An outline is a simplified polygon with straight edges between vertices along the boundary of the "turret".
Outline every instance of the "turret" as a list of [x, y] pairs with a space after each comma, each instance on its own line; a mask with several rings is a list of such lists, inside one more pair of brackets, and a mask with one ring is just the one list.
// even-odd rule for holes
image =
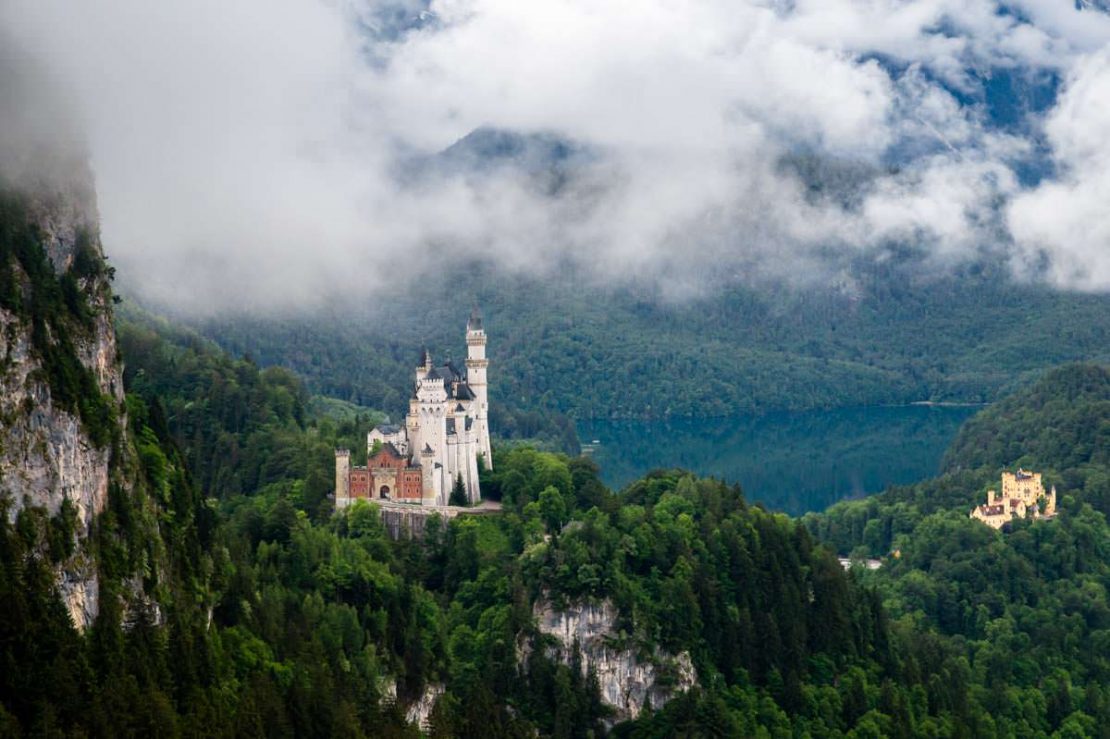
[[349, 475], [350, 471], [350, 452], [346, 449], [335, 449], [335, 456], [336, 479], [335, 484], [335, 506], [337, 510], [344, 508], [350, 503]]
[[420, 380], [430, 372], [433, 366], [431, 355], [426, 346], [422, 348], [419, 361], [414, 371], [414, 385], [419, 386]]
[[467, 374], [467, 383], [475, 396], [475, 430], [478, 443], [478, 450], [484, 457], [486, 467], [492, 469], [492, 458], [489, 437], [487, 376], [488, 360], [486, 356], [486, 334], [483, 328], [481, 314], [475, 305], [467, 324], [466, 338], [468, 353], [466, 362]]
[[481, 314], [476, 306], [472, 311], [468, 320], [467, 325], [466, 337], [468, 348], [468, 360], [485, 360], [485, 355], [486, 335], [482, 326], [482, 321]]
[[435, 452], [426, 444], [419, 453], [422, 481], [422, 505], [437, 505], [437, 481], [435, 457]]

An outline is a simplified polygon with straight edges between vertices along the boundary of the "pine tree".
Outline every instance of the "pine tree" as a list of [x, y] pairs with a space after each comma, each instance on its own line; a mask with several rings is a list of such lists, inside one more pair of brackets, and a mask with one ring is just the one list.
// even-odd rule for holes
[[450, 496], [449, 501], [450, 505], [457, 506], [465, 506], [469, 505], [466, 488], [460, 472], [456, 477]]

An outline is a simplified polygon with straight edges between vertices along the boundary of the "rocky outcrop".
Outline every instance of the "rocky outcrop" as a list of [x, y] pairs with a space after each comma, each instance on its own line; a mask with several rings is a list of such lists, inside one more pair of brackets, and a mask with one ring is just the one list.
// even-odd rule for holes
[[[0, 306], [0, 494], [8, 498], [7, 516], [13, 521], [25, 506], [39, 507], [56, 516], [67, 498], [76, 510], [75, 555], [58, 568], [58, 588], [78, 629], [88, 627], [98, 610], [96, 567], [84, 544], [94, 517], [106, 507], [111, 476], [112, 445], [93, 442], [75, 409], [60, 407], [53, 396], [43, 358], [35, 351], [30, 320]], [[27, 196], [28, 218], [37, 226], [46, 255], [59, 276], [72, 268], [82, 240], [99, 255], [95, 209], [90, 189], [79, 183], [68, 190]], [[92, 374], [99, 390], [118, 411], [116, 422], [124, 432], [122, 370], [118, 361], [107, 274], [79, 277], [77, 284], [92, 321], [69, 336], [77, 361]], [[27, 283], [27, 275], [15, 264], [15, 274], [27, 293], [35, 287]]]
[[[438, 700], [445, 693], [445, 687], [439, 683], [430, 683], [425, 686], [421, 694], [414, 700], [403, 707], [405, 718], [407, 722], [423, 731], [428, 731], [431, 727], [430, 720], [431, 714]], [[387, 680], [380, 685], [382, 703], [394, 704], [398, 703], [398, 689], [396, 680]]]
[[408, 722], [424, 731], [430, 730], [430, 717], [436, 703], [445, 691], [443, 684], [428, 684], [419, 697], [406, 708], [405, 716]]
[[690, 689], [696, 684], [696, 674], [688, 653], [671, 655], [656, 649], [645, 655], [630, 646], [616, 644], [616, 610], [610, 602], [572, 604], [556, 611], [545, 599], [534, 604], [533, 614], [540, 632], [553, 638], [556, 643], [549, 656], [571, 665], [575, 647], [579, 650], [583, 674], [596, 674], [602, 702], [614, 710], [613, 722], [635, 719], [646, 707], [659, 708], [680, 692]]
[[[11, 312], [0, 309], [0, 330], [5, 338], [4, 351], [0, 363], [5, 369], [0, 375], [0, 417], [4, 431], [0, 443], [0, 484], [15, 504], [8, 512], [12, 520], [24, 504], [42, 507], [54, 516], [66, 497], [75, 505], [82, 530], [87, 529], [93, 515], [102, 510], [107, 499], [109, 448], [94, 445], [84, 433], [78, 415], [55, 407], [48, 386], [41, 380], [42, 370], [39, 360], [32, 355], [28, 330]], [[103, 389], [122, 399], [118, 389], [123, 385], [117, 369], [108, 364], [105, 355], [114, 351], [114, 337], [109, 326], [104, 326], [104, 334], [84, 348], [82, 360], [99, 369]]]

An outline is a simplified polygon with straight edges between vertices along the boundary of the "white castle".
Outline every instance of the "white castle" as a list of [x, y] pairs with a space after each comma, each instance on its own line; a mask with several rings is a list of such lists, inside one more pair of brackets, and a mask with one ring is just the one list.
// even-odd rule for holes
[[466, 338], [468, 351], [463, 372], [450, 361], [436, 368], [426, 348], [415, 371], [414, 388], [404, 426], [382, 425], [370, 431], [367, 438], [368, 459], [366, 467], [351, 467], [349, 450], [336, 449], [336, 508], [344, 508], [357, 499], [384, 499], [435, 506], [448, 505], [453, 488], [461, 481], [469, 503], [479, 501], [478, 459], [481, 454], [486, 467], [492, 466], [488, 419], [486, 337], [479, 312], [475, 307], [467, 323]]

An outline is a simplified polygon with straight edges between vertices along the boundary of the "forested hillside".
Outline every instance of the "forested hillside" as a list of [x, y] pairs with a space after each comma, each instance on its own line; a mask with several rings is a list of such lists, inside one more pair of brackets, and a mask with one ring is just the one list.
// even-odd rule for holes
[[79, 172], [63, 180], [44, 179], [30, 191], [0, 190], [0, 321], [4, 338], [0, 363], [0, 603], [0, 735], [67, 735], [74, 726], [105, 736], [130, 726], [138, 733], [171, 707], [149, 678], [171, 660], [191, 669], [188, 644], [203, 631], [211, 594], [213, 514], [191, 484], [182, 459], [141, 397], [124, 395], [112, 320], [111, 270], [101, 254], [91, 190]]
[[[126, 393], [110, 436], [115, 470], [104, 507], [81, 532], [66, 501], [56, 511], [0, 496], [0, 734], [16, 736], [342, 736], [580, 737], [749, 736], [1081, 736], [1105, 734], [1110, 722], [1110, 558], [1107, 369], [1096, 365], [1065, 366], [979, 415], [953, 445], [943, 477], [796, 520], [748, 504], [740, 488], [680, 471], [657, 471], [616, 494], [602, 484], [592, 461], [519, 445], [500, 444], [482, 480], [484, 494], [502, 502], [501, 514], [430, 518], [423, 538], [392, 540], [376, 507], [363, 503], [335, 516], [328, 494], [335, 445], [359, 449], [376, 415], [334, 402], [312, 402], [304, 383], [289, 370], [231, 357], [190, 332], [146, 316], [133, 316], [118, 327]], [[967, 518], [967, 510], [1004, 467], [1018, 463], [1040, 468], [1061, 491], [1059, 517], [995, 531]], [[100, 611], [89, 629], [78, 631], [60, 597], [58, 567], [77, 556], [98, 573]], [[603, 615], [600, 646], [561, 642], [548, 619], [563, 623], [588, 605]], [[634, 710], [618, 695], [632, 687], [598, 667], [605, 657], [651, 677], [650, 701]], [[883, 557], [881, 570], [844, 572], [833, 550]], [[56, 274], [41, 269], [24, 286], [65, 297]], [[66, 301], [50, 301], [51, 321], [72, 321]], [[31, 230], [25, 253], [41, 259], [40, 235]]]
[[[1110, 370], [1100, 365], [1072, 365], [1055, 371], [968, 421], [947, 455], [949, 472], [936, 480], [833, 506], [825, 513], [805, 516], [808, 530], [847, 554], [883, 557], [883, 567], [862, 579], [881, 594], [897, 640], [913, 645], [918, 670], [949, 659], [943, 678], [961, 697], [960, 711], [970, 735], [1063, 736], [1106, 736], [1110, 725], [1110, 597], [1110, 528], [1105, 517], [1110, 511]], [[1059, 516], [1043, 521], [1017, 520], [1000, 533], [967, 517], [973, 504], [982, 503], [987, 486], [997, 487], [999, 471], [1021, 465], [1041, 472], [1060, 492]]]
[[[146, 558], [171, 565], [149, 576], [159, 609], [126, 614], [107, 607], [89, 635], [75, 633], [43, 568], [55, 546], [56, 527], [31, 509], [0, 523], [1, 590], [17, 617], [4, 619], [5, 664], [0, 679], [6, 733], [88, 732], [93, 735], [413, 735], [401, 710], [436, 685], [444, 690], [429, 718], [432, 734], [460, 736], [580, 735], [601, 731], [610, 712], [598, 699], [595, 679], [539, 650], [519, 653], [520, 639], [539, 640], [531, 604], [607, 600], [615, 605], [626, 649], [690, 654], [708, 694], [689, 697], [728, 729], [747, 733], [761, 726], [851, 727], [862, 716], [857, 707], [841, 712], [841, 691], [861, 690], [859, 679], [887, 660], [885, 629], [877, 600], [847, 580], [834, 560], [794, 522], [746, 505], [739, 490], [679, 473], [655, 475], [618, 497], [606, 490], [589, 462], [524, 448], [498, 452], [486, 490], [504, 501], [505, 514], [433, 524], [422, 541], [390, 541], [373, 507], [359, 505], [344, 517], [331, 517], [314, 481], [333, 444], [361, 437], [365, 424], [303, 419], [304, 389], [289, 375], [160, 337], [155, 328], [131, 326], [121, 332], [128, 363], [128, 415], [153, 508], [140, 509], [118, 496], [96, 523], [97, 531], [117, 533], [94, 552], [106, 572], [129, 572]], [[857, 679], [835, 688], [834, 675], [850, 668]], [[144, 509], [155, 513], [158, 524], [143, 523]]]
[[[1110, 358], [1110, 303], [1105, 296], [1064, 293], [1013, 281], [1004, 269], [980, 265], [956, 275], [937, 276], [907, 254], [880, 264], [850, 264], [838, 278], [799, 286], [728, 282], [710, 291], [676, 299], [654, 286], [593, 287], [588, 275], [509, 277], [476, 265], [461, 275], [433, 275], [375, 299], [373, 309], [354, 304], [337, 305], [313, 318], [264, 319], [239, 316], [195, 322], [199, 330], [236, 354], [250, 353], [261, 365], [286, 365], [305, 377], [311, 390], [395, 413], [403, 411], [411, 368], [423, 342], [438, 356], [465, 354], [462, 333], [471, 298], [483, 308], [489, 333], [491, 399], [514, 410], [558, 410], [577, 418], [699, 416], [911, 402], [921, 400], [978, 402], [996, 399], [1045, 368], [1070, 360]], [[458, 300], [444, 300], [462, 281], [469, 293]]]

